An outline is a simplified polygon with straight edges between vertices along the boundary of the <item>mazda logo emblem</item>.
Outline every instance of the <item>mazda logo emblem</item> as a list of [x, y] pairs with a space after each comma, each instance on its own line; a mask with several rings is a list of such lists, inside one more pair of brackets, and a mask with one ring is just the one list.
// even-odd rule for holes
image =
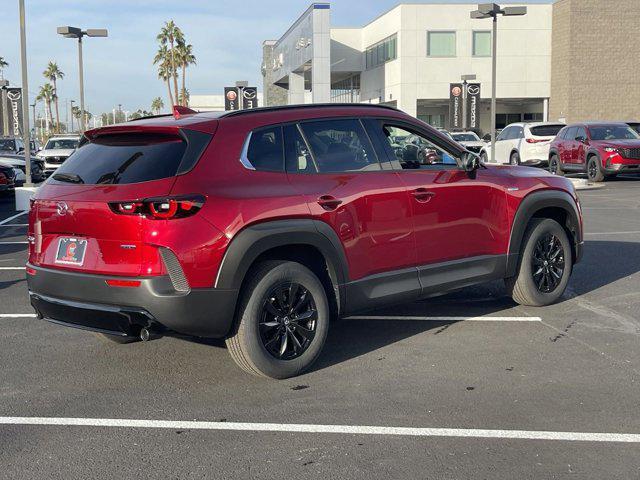
[[68, 212], [68, 205], [64, 202], [58, 202], [57, 205], [57, 211], [58, 215], [63, 216]]
[[256, 97], [256, 93], [258, 93], [254, 90], [245, 90], [243, 93], [244, 98], [249, 99], [253, 99]]
[[470, 95], [478, 95], [480, 91], [480, 86], [476, 85], [469, 85], [467, 90]]
[[14, 91], [8, 91], [7, 93], [7, 97], [10, 99], [8, 100], [15, 101], [20, 100], [21, 96], [21, 91], [12, 90]]

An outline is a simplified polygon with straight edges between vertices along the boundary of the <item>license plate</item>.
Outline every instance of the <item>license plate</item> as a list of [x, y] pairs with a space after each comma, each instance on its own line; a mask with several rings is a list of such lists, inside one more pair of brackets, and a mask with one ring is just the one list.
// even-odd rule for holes
[[83, 263], [87, 247], [87, 240], [72, 238], [61, 238], [59, 241], [58, 247], [56, 255], [55, 263], [80, 266], [84, 264]]

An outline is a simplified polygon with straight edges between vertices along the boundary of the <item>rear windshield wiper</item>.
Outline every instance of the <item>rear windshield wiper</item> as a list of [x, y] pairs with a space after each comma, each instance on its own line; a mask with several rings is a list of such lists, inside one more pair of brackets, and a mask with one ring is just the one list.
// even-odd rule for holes
[[55, 173], [53, 176], [54, 179], [62, 182], [75, 183], [81, 184], [85, 183], [84, 181], [79, 175], [70, 173]]

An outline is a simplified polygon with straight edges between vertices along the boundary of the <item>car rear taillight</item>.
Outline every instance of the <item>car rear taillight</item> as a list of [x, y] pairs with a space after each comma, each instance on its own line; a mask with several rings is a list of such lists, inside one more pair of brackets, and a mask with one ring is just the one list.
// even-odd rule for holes
[[548, 139], [541, 139], [531, 138], [527, 138], [526, 141], [531, 144], [547, 142], [551, 141]]
[[205, 197], [201, 195], [189, 195], [185, 196], [173, 197], [153, 198], [131, 202], [113, 202], [109, 203], [109, 207], [114, 213], [126, 215], [143, 215], [148, 218], [162, 220], [188, 217], [198, 212], [202, 207], [205, 202]]
[[127, 288], [135, 288], [140, 287], [142, 281], [131, 280], [109, 279], [105, 281], [107, 285], [112, 287]]

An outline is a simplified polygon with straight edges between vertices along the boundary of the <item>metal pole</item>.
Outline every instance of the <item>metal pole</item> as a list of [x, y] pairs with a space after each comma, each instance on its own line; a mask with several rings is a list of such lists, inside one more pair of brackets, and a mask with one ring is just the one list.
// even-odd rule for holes
[[86, 130], [86, 125], [84, 113], [85, 109], [84, 98], [84, 90], [83, 67], [82, 42], [82, 33], [78, 38], [78, 44], [79, 66], [79, 71], [80, 93], [80, 106], [81, 116], [80, 114], [81, 122], [81, 134]]
[[497, 73], [497, 13], [493, 13], [492, 54], [492, 89], [491, 112], [491, 161], [496, 162], [495, 152], [496, 140], [496, 103], [497, 87], [496, 83]]
[[463, 82], [462, 108], [462, 125], [463, 131], [467, 131], [467, 81], [466, 78]]
[[70, 100], [71, 112], [70, 116], [71, 128], [70, 133], [73, 133], [74, 131], [74, 115], [73, 106], [74, 100]]
[[19, 0], [20, 34], [21, 57], [22, 77], [22, 99], [23, 121], [23, 138], [25, 145], [24, 155], [25, 157], [25, 170], [26, 178], [24, 187], [32, 187], [31, 178], [30, 131], [29, 110], [29, 102], [27, 64], [26, 44], [25, 11], [24, 0]]

